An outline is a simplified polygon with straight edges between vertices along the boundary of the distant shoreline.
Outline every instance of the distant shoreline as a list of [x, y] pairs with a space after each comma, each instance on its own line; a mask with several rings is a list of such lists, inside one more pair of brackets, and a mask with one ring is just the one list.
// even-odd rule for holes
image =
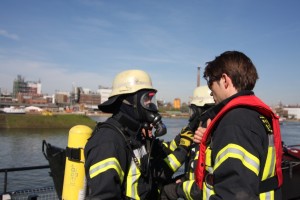
[[8, 129], [17, 128], [22, 128], [26, 129], [33, 128], [64, 128], [69, 129], [76, 125], [85, 125], [91, 128], [94, 128], [97, 122], [93, 120], [88, 116], [84, 115], [72, 114], [56, 114], [45, 116], [46, 115], [36, 114], [0, 114], [0, 128]]
[[[76, 125], [84, 125], [88, 126], [93, 129], [97, 122], [90, 117], [109, 117], [113, 114], [107, 113], [56, 113], [50, 116], [47, 116], [39, 114], [6, 114], [0, 113], [0, 129], [3, 128], [71, 128]], [[162, 113], [161, 114], [163, 118], [178, 118], [187, 119], [190, 117], [187, 115], [173, 115]], [[284, 125], [285, 122], [300, 122], [300, 119], [286, 119], [279, 124]]]

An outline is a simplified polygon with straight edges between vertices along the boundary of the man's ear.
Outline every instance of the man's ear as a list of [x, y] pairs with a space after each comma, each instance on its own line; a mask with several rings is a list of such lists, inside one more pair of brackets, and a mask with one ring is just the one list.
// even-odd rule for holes
[[221, 78], [223, 82], [225, 88], [227, 89], [232, 83], [230, 77], [225, 73], [223, 73]]
[[230, 78], [226, 75], [228, 74], [223, 73], [221, 77], [221, 80], [223, 85], [225, 89], [228, 88], [228, 87], [230, 83], [228, 82], [231, 82]]

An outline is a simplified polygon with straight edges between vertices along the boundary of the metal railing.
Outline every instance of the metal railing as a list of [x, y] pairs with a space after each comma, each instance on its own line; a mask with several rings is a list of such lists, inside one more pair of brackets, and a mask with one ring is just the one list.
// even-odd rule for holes
[[3, 190], [5, 194], [7, 192], [8, 176], [7, 177], [8, 173], [8, 172], [25, 171], [29, 170], [42, 169], [48, 168], [51, 166], [47, 165], [43, 165], [39, 166], [31, 166], [27, 167], [11, 168], [6, 168], [0, 169], [0, 173], [4, 173], [4, 190]]
[[6, 168], [0, 169], [0, 173], [4, 173], [4, 179], [3, 183], [4, 189], [3, 187], [3, 192], [0, 196], [5, 199], [20, 200], [29, 200], [27, 199], [34, 200], [38, 199], [41, 200], [50, 200], [59, 199], [53, 186], [44, 187], [40, 188], [36, 188], [20, 190], [12, 191], [7, 191], [8, 179], [8, 173], [10, 172], [25, 171], [32, 170], [36, 170], [50, 168], [50, 166], [48, 165], [41, 165], [39, 166], [30, 166], [26, 167], [10, 168]]

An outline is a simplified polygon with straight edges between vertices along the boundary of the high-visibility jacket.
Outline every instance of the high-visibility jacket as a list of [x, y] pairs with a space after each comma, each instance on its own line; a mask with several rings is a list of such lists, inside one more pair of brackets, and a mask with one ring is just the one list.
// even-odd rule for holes
[[[169, 167], [172, 172], [172, 173], [176, 173], [180, 167], [184, 164], [189, 160], [190, 153], [191, 153], [189, 149], [185, 149], [185, 148], [179, 145], [180, 141], [180, 132], [174, 139], [169, 142], [163, 142], [162, 144], [165, 148], [164, 152], [168, 153], [168, 156], [165, 158], [164, 159], [165, 164]], [[183, 131], [187, 131], [191, 132], [190, 130], [186, 130], [186, 127], [185, 127], [181, 130]]]
[[[231, 184], [230, 175], [234, 176], [238, 174], [222, 174], [220, 170], [227, 167], [227, 170], [233, 173], [229, 167], [236, 167], [244, 168], [241, 173], [249, 175], [249, 181], [253, 178], [254, 182], [259, 176], [259, 193], [261, 199], [269, 199], [265, 196], [275, 194], [270, 190], [275, 190], [282, 185], [282, 173], [281, 168], [282, 148], [279, 122], [279, 118], [270, 108], [254, 95], [248, 95], [235, 97], [225, 105], [211, 122], [203, 136], [200, 146], [199, 158], [196, 170], [196, 181], [198, 185], [203, 191], [203, 199], [207, 199], [213, 195], [219, 196], [218, 191], [214, 189], [214, 185], [217, 185], [220, 181], [227, 182], [226, 187], [235, 187], [236, 182]], [[252, 138], [265, 137], [251, 130], [256, 126], [259, 119], [265, 127], [264, 133], [268, 139], [265, 139], [268, 146], [265, 149], [266, 159], [262, 160], [255, 154], [264, 155], [263, 152], [258, 152], [263, 150], [257, 143], [251, 146], [247, 146], [250, 140], [256, 141]], [[224, 146], [218, 147], [217, 153], [214, 151], [216, 145], [221, 145], [214, 141], [216, 137], [219, 137], [218, 142], [224, 142]], [[223, 178], [226, 177], [226, 181], [215, 177], [216, 170]], [[238, 132], [246, 131], [247, 141]], [[230, 140], [230, 137], [237, 137], [236, 141], [241, 142], [236, 144]], [[270, 179], [274, 180], [273, 176], [278, 181], [272, 181], [275, 185], [266, 184]], [[249, 116], [240, 124], [234, 122], [239, 121]], [[259, 114], [261, 119], [255, 117], [255, 113]], [[233, 165], [226, 163], [227, 159], [231, 161]], [[251, 149], [252, 146], [258, 147], [260, 149]], [[246, 187], [247, 192], [251, 193], [250, 189]], [[258, 187], [252, 184], [251, 187]], [[269, 190], [271, 194], [267, 193]], [[247, 130], [244, 130], [246, 126]], [[268, 122], [270, 121], [272, 125]], [[257, 142], [262, 142], [258, 140]]]

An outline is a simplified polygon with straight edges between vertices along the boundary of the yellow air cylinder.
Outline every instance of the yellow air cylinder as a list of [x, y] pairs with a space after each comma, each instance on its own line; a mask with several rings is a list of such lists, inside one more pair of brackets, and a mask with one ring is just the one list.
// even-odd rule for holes
[[[68, 142], [67, 153], [64, 178], [63, 189], [62, 200], [82, 200], [85, 198], [86, 188], [86, 182], [84, 164], [84, 148], [86, 144], [88, 139], [92, 133], [92, 129], [87, 126], [83, 125], [76, 125], [70, 129], [68, 138]], [[78, 158], [80, 159], [75, 159]]]

